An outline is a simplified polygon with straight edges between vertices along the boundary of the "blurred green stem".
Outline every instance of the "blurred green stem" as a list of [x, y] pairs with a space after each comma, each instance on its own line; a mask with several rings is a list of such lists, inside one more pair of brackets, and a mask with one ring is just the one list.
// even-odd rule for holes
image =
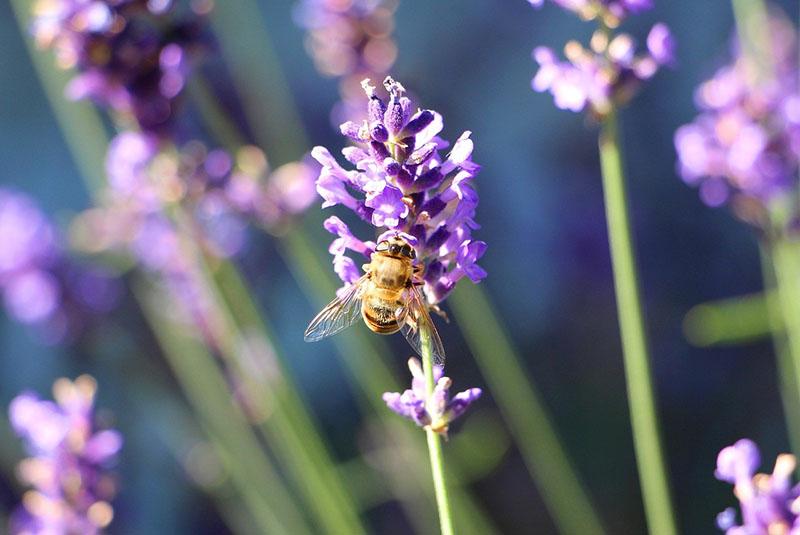
[[236, 82], [236, 86], [254, 136], [276, 166], [299, 158], [308, 145], [302, 128], [293, 127], [301, 124], [296, 107], [292, 105], [292, 98], [281, 67], [262, 20], [263, 16], [255, 0], [226, 0], [216, 3], [211, 16], [212, 25], [221, 45], [221, 49]]
[[89, 194], [95, 194], [105, 183], [105, 141], [108, 136], [100, 116], [89, 101], [68, 102], [64, 94], [65, 88], [72, 75], [71, 72], [55, 68], [52, 64], [55, 60], [54, 54], [45, 54], [37, 49], [28, 31], [31, 20], [30, 10], [32, 3], [27, 0], [11, 0], [11, 6], [31, 60], [54, 114], [65, 141], [82, 176], [86, 182]]
[[562, 533], [586, 535], [604, 533], [602, 522], [593, 507], [562, 445], [534, 383], [528, 379], [521, 360], [487, 296], [480, 286], [465, 282], [459, 285], [448, 300], [454, 316], [515, 439], [524, 461], [556, 524]]
[[[307, 504], [316, 517], [318, 530], [334, 533], [358, 534], [366, 532], [350, 496], [328, 452], [315, 424], [289, 378], [283, 362], [274, 362], [278, 373], [269, 374], [257, 364], [264, 364], [265, 355], [280, 356], [249, 291], [234, 266], [229, 261], [210, 258], [198, 247], [194, 247], [193, 258], [198, 268], [197, 276], [200, 284], [210, 292], [215, 316], [211, 323], [220, 327], [213, 330], [219, 348], [253, 406], [262, 413], [259, 427], [303, 495]], [[188, 215], [176, 207], [174, 213], [180, 228], [191, 238], [186, 247], [203, 242]]]
[[620, 148], [616, 113], [613, 109], [603, 121], [599, 141], [599, 145], [608, 232], [616, 294], [618, 315], [626, 375], [631, 423], [645, 510], [650, 532], [659, 535], [673, 535], [676, 530], [666, 468], [663, 456], [655, 399], [652, 383], [647, 337], [645, 330], [633, 242], [629, 220], [626, 187]]
[[[778, 301], [777, 292], [770, 291], [705, 302], [694, 306], [687, 312], [683, 322], [684, 334], [690, 343], [699, 347], [745, 344], [759, 340], [783, 329], [780, 313], [777, 318], [770, 317], [769, 308], [777, 306]], [[772, 271], [771, 260], [768, 266]]]
[[[444, 460], [440, 434], [429, 427], [425, 429], [426, 433], [432, 474], [441, 530], [442, 535], [453, 535], [453, 527], [447, 486], [444, 468]], [[427, 395], [427, 403], [433, 403], [432, 396], [435, 387], [434, 374], [434, 367], [430, 337], [428, 331], [424, 328], [420, 330], [422, 350], [422, 363]]]
[[771, 42], [769, 22], [769, 13], [766, 3], [762, 0], [732, 0], [732, 4], [740, 43], [745, 56], [750, 58], [747, 75], [751, 78], [751, 82], [759, 83], [769, 80], [773, 75]]
[[159, 299], [158, 292], [150, 285], [140, 282], [134, 289], [136, 295], [167, 359], [193, 407], [197, 413], [221, 460], [230, 474], [249, 510], [264, 533], [285, 533], [289, 535], [312, 532], [283, 486], [269, 459], [264, 454], [248, 425], [245, 414], [230, 402], [226, 380], [213, 358], [198, 340], [181, 334], [181, 328], [173, 324], [163, 315], [164, 305], [163, 298]]
[[[785, 237], [774, 242], [772, 249], [772, 257], [781, 311], [785, 328], [785, 347], [788, 351], [791, 364], [786, 363], [785, 351], [778, 351], [779, 363], [781, 374], [787, 376], [782, 378], [781, 385], [793, 385], [795, 391], [800, 384], [800, 244]], [[798, 445], [794, 442], [800, 422], [798, 418], [797, 410], [786, 413], [786, 417], [791, 419], [788, 429], [793, 440], [793, 447]], [[795, 409], [798, 405], [798, 398], [795, 392], [794, 403]]]
[[[779, 299], [767, 299], [767, 315], [769, 319], [776, 356], [781, 397], [790, 441], [793, 453], [800, 454], [800, 395], [795, 368], [798, 359], [794, 358], [791, 345], [789, 344], [782, 316], [783, 305], [779, 295]], [[769, 294], [773, 293], [777, 284], [774, 257], [774, 248], [772, 244], [762, 242], [760, 246], [762, 273], [765, 291]], [[798, 294], [793, 294], [796, 302]]]

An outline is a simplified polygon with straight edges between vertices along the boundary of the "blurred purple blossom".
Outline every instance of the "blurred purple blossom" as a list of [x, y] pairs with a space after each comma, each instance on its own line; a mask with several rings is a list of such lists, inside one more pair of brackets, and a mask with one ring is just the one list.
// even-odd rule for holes
[[383, 394], [383, 399], [391, 410], [398, 414], [415, 422], [418, 426], [430, 429], [446, 436], [450, 423], [466, 412], [469, 406], [482, 395], [481, 388], [472, 388], [457, 394], [451, 398], [449, 391], [452, 385], [450, 378], [443, 376], [443, 367], [434, 365], [434, 378], [435, 386], [433, 392], [428, 396], [424, 374], [419, 359], [412, 358], [407, 362], [412, 375], [411, 389], [405, 390], [402, 394], [389, 392]]
[[[762, 219], [759, 215], [771, 202], [794, 190], [800, 157], [800, 97], [796, 31], [788, 20], [773, 14], [770, 21], [772, 67], [757, 64], [742, 54], [738, 42], [734, 44], [734, 62], [718, 70], [713, 77], [700, 85], [695, 94], [695, 101], [700, 113], [694, 121], [679, 128], [675, 135], [679, 174], [687, 184], [699, 186], [701, 199], [710, 206], [719, 206], [732, 199], [736, 201], [735, 209], [746, 220], [757, 223]], [[764, 68], [771, 70], [769, 74], [759, 76], [758, 71]]]
[[56, 230], [32, 199], [22, 193], [0, 188], [0, 293], [6, 310], [16, 321], [37, 327], [47, 342], [62, 342], [66, 336], [77, 334], [85, 322], [95, 314], [108, 311], [116, 304], [120, 293], [119, 283], [112, 275], [99, 268], [87, 268], [67, 259], [60, 246], [60, 238]]
[[347, 120], [361, 121], [364, 117], [363, 93], [360, 83], [365, 78], [382, 79], [392, 67], [397, 56], [397, 47], [392, 38], [397, 0], [300, 0], [295, 7], [295, 21], [306, 30], [306, 49], [313, 59], [317, 69], [322, 75], [338, 78], [341, 100], [334, 108], [332, 116], [335, 125]]
[[739, 526], [736, 522], [736, 514], [734, 508], [728, 508], [717, 516], [718, 527], [729, 535], [764, 535], [776, 533], [795, 534], [800, 532], [800, 485], [792, 483], [791, 478], [797, 464], [794, 455], [784, 454], [778, 456], [772, 474], [755, 473], [760, 463], [759, 450], [753, 442], [747, 439], [741, 439], [734, 444], [721, 450], [718, 456], [715, 476], [720, 480], [734, 485], [734, 492], [740, 503], [742, 522]]
[[[550, 0], [554, 3], [577, 14], [584, 20], [600, 19], [608, 26], [614, 28], [625, 18], [629, 15], [643, 12], [651, 9], [655, 6], [653, 0]], [[531, 5], [538, 8], [544, 4], [544, 0], [527, 0]]]
[[110, 502], [116, 492], [114, 480], [107, 470], [115, 463], [122, 444], [122, 436], [115, 430], [98, 430], [95, 425], [94, 402], [97, 384], [91, 377], [84, 375], [73, 382], [63, 378], [56, 381], [53, 388], [55, 402], [40, 399], [36, 394], [29, 392], [22, 393], [12, 400], [9, 409], [9, 416], [13, 429], [24, 442], [29, 457], [20, 463], [18, 471], [21, 481], [33, 488], [24, 494], [21, 504], [11, 517], [10, 530], [12, 534], [56, 534], [79, 533], [83, 535], [99, 534], [113, 520], [113, 511]]
[[150, 134], [127, 131], [116, 136], [111, 142], [106, 161], [109, 184], [104, 207], [89, 210], [75, 222], [82, 231], [77, 234], [86, 240], [79, 243], [91, 253], [112, 249], [127, 249], [149, 269], [169, 271], [171, 266], [181, 265], [178, 231], [168, 213], [171, 206], [181, 205], [193, 218], [203, 246], [218, 257], [230, 257], [239, 253], [244, 247], [247, 224], [251, 222], [273, 232], [292, 216], [303, 212], [316, 198], [314, 181], [319, 167], [313, 160], [290, 163], [271, 171], [263, 151], [253, 146], [240, 147], [235, 157], [220, 149], [210, 150], [199, 141], [192, 141], [178, 148], [169, 143], [161, 142]]
[[73, 99], [89, 98], [124, 115], [133, 117], [138, 125], [145, 131], [163, 132], [170, 128], [177, 101], [184, 87], [193, 51], [202, 45], [203, 16], [210, 6], [210, 2], [191, 2], [191, 8], [180, 9], [173, 1], [119, 0], [36, 0], [33, 10], [32, 32], [40, 48], [54, 48], [59, 67], [66, 69], [75, 68], [78, 73], [66, 87], [67, 96]]
[[636, 54], [636, 41], [629, 34], [623, 33], [612, 36], [601, 30], [594, 33], [591, 39], [589, 48], [585, 48], [576, 41], [568, 42], [564, 50], [567, 61], [561, 61], [552, 49], [545, 47], [538, 47], [533, 50], [533, 58], [539, 65], [539, 69], [532, 81], [532, 88], [539, 92], [549, 91], [553, 95], [557, 108], [578, 112], [588, 109], [595, 117], [602, 118], [614, 108], [625, 104], [634, 96], [643, 82], [653, 77], [661, 66], [674, 64], [675, 58], [675, 42], [667, 26], [660, 23], [652, 27], [647, 39], [647, 52]]
[[[429, 303], [433, 305], [445, 299], [460, 278], [467, 276], [476, 283], [487, 275], [476, 263], [486, 250], [486, 243], [472, 240], [471, 232], [479, 226], [473, 221], [479, 198], [471, 183], [481, 167], [471, 161], [473, 145], [468, 131], [462, 134], [444, 159], [439, 153], [450, 144], [437, 136], [443, 127], [442, 116], [430, 110], [414, 111], [403, 87], [388, 76], [383, 83], [390, 96], [387, 102], [366, 79], [363, 84], [368, 98], [368, 118], [361, 123], [347, 122], [341, 125], [341, 132], [357, 145], [342, 149], [343, 156], [355, 169], [344, 170], [325, 147], [315, 147], [311, 154], [322, 166], [317, 183], [317, 190], [324, 200], [323, 208], [343, 204], [364, 221], [382, 231], [377, 241], [389, 235], [401, 234], [416, 248], [418, 260], [425, 264], [424, 289]], [[326, 221], [325, 228], [338, 237], [331, 247], [337, 272], [345, 283], [352, 283], [353, 265], [339, 259], [348, 249], [368, 257], [376, 245], [358, 239], [340, 219], [333, 217]]]

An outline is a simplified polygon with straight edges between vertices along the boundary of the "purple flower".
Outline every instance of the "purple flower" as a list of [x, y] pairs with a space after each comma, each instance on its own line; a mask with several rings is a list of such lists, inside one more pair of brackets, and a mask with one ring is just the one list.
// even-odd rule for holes
[[452, 382], [448, 377], [443, 376], [443, 367], [434, 365], [434, 390], [428, 395], [424, 375], [419, 359], [412, 358], [407, 362], [412, 375], [412, 387], [401, 394], [388, 392], [383, 394], [383, 399], [391, 410], [398, 414], [415, 422], [418, 426], [435, 431], [446, 436], [450, 423], [466, 412], [469, 406], [482, 395], [481, 388], [472, 388], [457, 394], [451, 398], [449, 392]]
[[118, 113], [133, 117], [144, 131], [162, 133], [169, 130], [178, 98], [183, 90], [190, 62], [189, 53], [200, 46], [203, 40], [201, 36], [202, 17], [200, 13], [178, 13], [172, 2], [151, 2], [144, 0], [38, 0], [35, 5], [32, 32], [40, 48], [55, 48], [58, 65], [65, 69], [75, 68], [78, 73], [66, 87], [67, 96], [74, 99], [90, 98]]
[[345, 2], [334, 0], [300, 0], [295, 8], [295, 21], [308, 31], [306, 46], [319, 71], [327, 76], [344, 77], [355, 74], [364, 75], [370, 73], [385, 73], [393, 65], [397, 53], [396, 46], [390, 36], [395, 6], [393, 2], [382, 0], [356, 0]]
[[[0, 297], [9, 315], [19, 322], [36, 327], [47, 342], [61, 342], [67, 334], [74, 335], [99, 311], [82, 299], [78, 283], [79, 278], [89, 274], [89, 269], [78, 265], [66, 258], [59, 244], [59, 236], [52, 224], [32, 199], [21, 193], [0, 188]], [[112, 287], [116, 288], [118, 281], [112, 277], [108, 277], [109, 300], [105, 311], [114, 306], [117, 294]]]
[[[653, 0], [551, 0], [556, 4], [579, 15], [584, 20], [601, 19], [608, 27], [615, 28], [625, 18], [629, 15], [643, 12], [653, 8]], [[544, 4], [544, 0], [527, 0], [532, 6], [538, 8]]]
[[657, 23], [652, 28], [647, 37], [647, 47], [651, 56], [658, 64], [665, 65], [672, 64], [675, 60], [675, 55], [676, 45], [674, 37], [667, 26], [662, 23]]
[[784, 533], [791, 534], [800, 533], [800, 511], [797, 506], [800, 501], [800, 485], [792, 484], [791, 477], [797, 464], [794, 455], [784, 454], [778, 456], [772, 474], [756, 474], [760, 461], [760, 456], [757, 446], [749, 439], [741, 439], [734, 444], [721, 450], [718, 456], [715, 476], [720, 480], [733, 484], [736, 496], [739, 500], [742, 518], [742, 524], [737, 526], [735, 509], [728, 508], [717, 516], [718, 527], [729, 535], [756, 535], [772, 533]]
[[[416, 248], [418, 261], [425, 265], [425, 294], [432, 305], [445, 299], [458, 280], [467, 275], [476, 283], [487, 275], [476, 263], [486, 249], [486, 243], [472, 240], [472, 232], [477, 226], [474, 220], [478, 197], [471, 183], [481, 168], [471, 160], [473, 145], [469, 131], [462, 134], [445, 157], [439, 153], [450, 145], [438, 136], [443, 127], [442, 116], [431, 110], [414, 111], [402, 85], [387, 77], [384, 83], [389, 99], [380, 98], [375, 88], [365, 79], [363, 86], [368, 98], [366, 119], [359, 123], [348, 122], [342, 125], [341, 131], [357, 145], [342, 150], [344, 157], [354, 168], [346, 171], [324, 147], [315, 147], [311, 154], [322, 166], [317, 182], [317, 190], [324, 199], [323, 208], [338, 205], [346, 206], [362, 220], [376, 228], [382, 235], [401, 234]], [[357, 239], [337, 217], [326, 220], [326, 229], [339, 236], [331, 247], [337, 272], [345, 283], [353, 282], [353, 266], [337, 258], [350, 249], [368, 257], [375, 243]]]
[[53, 386], [55, 402], [42, 400], [34, 393], [26, 392], [13, 399], [8, 410], [12, 428], [23, 441], [30, 456], [21, 462], [18, 470], [22, 482], [33, 487], [23, 497], [22, 503], [14, 513], [11, 520], [11, 533], [17, 535], [25, 534], [78, 533], [92, 535], [101, 533], [113, 519], [113, 511], [110, 502], [115, 493], [115, 483], [108, 470], [115, 462], [122, 445], [122, 436], [115, 430], [97, 430], [94, 421], [94, 401], [97, 382], [85, 374], [73, 382], [60, 378]]
[[795, 31], [790, 22], [773, 14], [770, 21], [770, 34], [772, 38], [772, 76], [758, 79], [752, 75], [759, 67], [737, 49], [733, 63], [718, 70], [712, 78], [700, 85], [694, 98], [700, 113], [693, 122], [680, 127], [675, 135], [679, 174], [687, 184], [699, 186], [701, 198], [709, 206], [717, 206], [734, 199], [738, 215], [754, 224], [761, 224], [765, 217], [762, 213], [772, 201], [783, 197], [793, 190], [800, 160], [800, 110], [798, 92], [798, 64]]
[[112, 139], [106, 161], [110, 188], [103, 208], [88, 211], [85, 218], [78, 218], [76, 225], [86, 227], [85, 235], [91, 235], [92, 242], [81, 245], [93, 252], [108, 250], [127, 250], [148, 269], [165, 272], [183, 269], [185, 250], [180, 244], [179, 231], [168, 214], [170, 206], [181, 204], [194, 219], [202, 244], [218, 257], [233, 257], [244, 248], [247, 222], [253, 222], [269, 230], [277, 229], [291, 217], [304, 211], [316, 198], [315, 181], [319, 166], [312, 160], [287, 164], [271, 172], [262, 150], [251, 146], [241, 147], [234, 157], [219, 149], [209, 151], [201, 142], [192, 141], [179, 148], [150, 134], [123, 132]]
[[612, 37], [602, 31], [595, 32], [591, 40], [590, 48], [586, 49], [576, 41], [570, 41], [564, 48], [567, 61], [560, 61], [551, 49], [539, 46], [533, 50], [533, 59], [541, 66], [532, 81], [532, 88], [538, 92], [550, 91], [558, 108], [578, 112], [588, 109], [592, 115], [601, 118], [613, 109], [626, 103], [634, 96], [642, 82], [651, 78], [661, 66], [674, 63], [674, 40], [666, 25], [658, 23], [653, 27], [647, 39], [647, 52], [636, 55], [636, 42], [630, 35], [622, 33]]
[[333, 108], [332, 119], [336, 125], [348, 120], [360, 121], [364, 118], [363, 97], [360, 81], [366, 78], [382, 79], [389, 71], [397, 58], [397, 47], [392, 38], [391, 32], [394, 26], [394, 13], [397, 3], [391, 0], [355, 0], [344, 2], [337, 0], [300, 0], [295, 7], [295, 21], [306, 30], [306, 48], [319, 72], [326, 76], [338, 78], [341, 101]]

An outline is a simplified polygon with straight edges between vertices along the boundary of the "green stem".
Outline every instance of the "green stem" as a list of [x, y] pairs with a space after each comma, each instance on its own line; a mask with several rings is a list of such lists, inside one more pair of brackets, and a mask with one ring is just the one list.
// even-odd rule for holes
[[769, 28], [769, 16], [766, 4], [763, 0], [732, 0], [734, 16], [744, 55], [750, 59], [747, 65], [747, 74], [752, 84], [766, 81], [773, 77], [771, 38]]
[[[277, 409], [259, 425], [282, 460], [286, 465], [310, 506], [317, 514], [319, 526], [334, 533], [345, 532], [349, 534], [365, 533], [365, 528], [361, 523], [350, 493], [337, 470], [313, 419], [296, 389], [289, 386], [290, 382], [284, 360], [281, 373], [285, 380], [255, 386], [259, 389], [271, 389], [271, 400], [267, 404], [277, 403]], [[259, 342], [269, 348], [281, 360], [282, 352], [277, 349], [272, 342], [275, 338], [264, 317], [256, 305], [241, 275], [231, 262], [220, 262], [211, 275], [223, 301], [222, 306], [232, 314], [231, 321], [242, 328], [247, 335], [257, 337]]]
[[[699, 347], [746, 344], [757, 341], [783, 329], [782, 321], [779, 314], [777, 318], [770, 318], [769, 309], [777, 304], [777, 295], [775, 291], [764, 292], [705, 302], [694, 306], [686, 313], [683, 323], [684, 334], [690, 343]], [[772, 271], [771, 261], [766, 267]]]
[[277, 166], [299, 158], [308, 145], [302, 128], [293, 128], [300, 123], [295, 106], [286, 106], [292, 99], [280, 64], [264, 24], [257, 22], [264, 19], [256, 0], [227, 0], [215, 3], [211, 18], [212, 25], [221, 45], [221, 50], [232, 73], [244, 108], [255, 138]]
[[67, 102], [64, 96], [65, 87], [74, 73], [55, 68], [52, 64], [55, 60], [52, 54], [46, 54], [37, 49], [29, 34], [31, 2], [24, 0], [12, 0], [11, 5], [30, 58], [66, 143], [90, 194], [95, 194], [105, 183], [104, 169], [106, 140], [108, 136], [100, 116], [92, 105], [87, 101]]
[[165, 310], [164, 304], [155, 290], [144, 284], [140, 284], [133, 289], [168, 361], [220, 457], [244, 501], [263, 532], [292, 534], [299, 533], [311, 533], [304, 518], [285, 489], [269, 459], [263, 452], [247, 423], [245, 414], [234, 404], [230, 403], [226, 381], [214, 360], [200, 342], [181, 334], [181, 329], [170, 323], [159, 311]]
[[477, 285], [463, 284], [448, 298], [448, 302], [476, 361], [513, 435], [528, 470], [560, 531], [567, 534], [596, 535], [605, 533], [601, 521], [593, 507], [563, 447], [534, 382], [528, 379], [521, 361], [485, 292]]
[[[198, 269], [196, 275], [201, 286], [209, 290], [213, 305], [211, 309], [215, 315], [211, 324], [216, 325], [217, 345], [231, 370], [242, 383], [250, 405], [269, 417], [261, 417], [259, 428], [283, 464], [317, 520], [317, 529], [333, 533], [357, 534], [366, 532], [353, 503], [314, 423], [298, 394], [290, 383], [285, 368], [275, 361], [279, 372], [272, 377], [263, 377], [263, 371], [255, 370], [248, 364], [265, 354], [279, 356], [278, 352], [248, 290], [235, 267], [227, 261], [218, 261], [216, 269], [209, 264], [217, 259], [208, 258], [195, 244], [199, 239], [185, 243]], [[178, 206], [172, 211], [179, 226], [189, 238], [197, 235], [190, 218]]]
[[[787, 374], [782, 380], [783, 385], [791, 383], [795, 386], [800, 384], [800, 244], [784, 238], [776, 241], [772, 249], [772, 256], [781, 312], [785, 329], [785, 346], [788, 351], [791, 364], [785, 362], [783, 355], [779, 354], [779, 362], [782, 375]], [[789, 429], [792, 438], [796, 437], [795, 433], [800, 425], [798, 419], [797, 410], [787, 412], [786, 417], [790, 418]], [[794, 401], [796, 407], [798, 402], [796, 397]], [[793, 442], [793, 447], [798, 445]]]
[[603, 121], [599, 145], [607, 223], [616, 294], [618, 315], [626, 375], [630, 415], [635, 449], [646, 515], [650, 532], [654, 534], [672, 535], [676, 533], [676, 528], [665, 463], [661, 444], [656, 406], [652, 383], [647, 337], [645, 331], [635, 258], [628, 213], [625, 181], [619, 142], [616, 114], [613, 110]]
[[[450, 535], [454, 534], [447, 486], [445, 477], [444, 460], [440, 434], [429, 428], [426, 428], [427, 441], [440, 524], [441, 535]], [[430, 400], [435, 386], [434, 379], [433, 360], [430, 337], [426, 329], [421, 329], [422, 355], [422, 362], [428, 399]]]
[[[769, 319], [776, 356], [781, 397], [792, 451], [800, 454], [800, 390], [798, 390], [798, 379], [795, 374], [795, 360], [787, 336], [782, 317], [782, 302], [780, 298], [767, 300], [767, 315]], [[774, 248], [770, 244], [762, 243], [760, 247], [762, 270], [765, 292], [769, 295], [773, 293], [777, 284], [775, 268], [772, 252]]]

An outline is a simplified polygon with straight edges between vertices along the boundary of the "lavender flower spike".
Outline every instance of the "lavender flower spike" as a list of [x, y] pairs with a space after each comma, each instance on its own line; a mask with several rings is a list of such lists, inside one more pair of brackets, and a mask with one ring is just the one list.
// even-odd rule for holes
[[740, 503], [742, 518], [742, 524], [737, 526], [735, 509], [728, 508], [717, 516], [718, 527], [728, 535], [764, 535], [776, 533], [796, 535], [800, 532], [800, 485], [791, 483], [791, 476], [796, 466], [795, 456], [788, 454], [782, 454], [777, 457], [772, 474], [755, 473], [761, 461], [758, 449], [753, 442], [747, 439], [741, 439], [734, 444], [721, 450], [718, 456], [715, 475], [718, 479], [735, 485], [734, 492]]
[[170, 1], [120, 0], [37, 0], [34, 5], [33, 35], [40, 48], [54, 48], [59, 68], [74, 68], [79, 72], [66, 87], [67, 96], [73, 99], [88, 98], [127, 117], [132, 117], [147, 132], [168, 133], [172, 126], [172, 120], [192, 64], [193, 51], [205, 45], [202, 33], [204, 9], [199, 2], [191, 4], [192, 14]]
[[94, 423], [94, 401], [97, 384], [91, 377], [84, 375], [73, 382], [63, 378], [56, 381], [53, 388], [55, 402], [41, 400], [35, 393], [25, 392], [13, 399], [9, 408], [10, 421], [14, 430], [23, 440], [30, 456], [19, 464], [20, 479], [34, 488], [24, 494], [22, 503], [12, 516], [10, 530], [13, 535], [79, 533], [83, 535], [95, 535], [101, 533], [113, 520], [113, 509], [109, 502], [115, 493], [115, 483], [106, 470], [113, 464], [122, 445], [122, 436], [115, 430], [96, 430]]
[[[759, 79], [752, 76], [760, 67], [741, 51], [741, 45], [735, 46], [736, 54], [732, 62], [718, 70], [712, 78], [704, 82], [696, 89], [695, 100], [700, 112], [693, 122], [682, 126], [676, 131], [674, 141], [678, 156], [678, 171], [686, 184], [698, 186], [702, 202], [714, 207], [730, 202], [739, 218], [757, 226], [768, 225], [767, 208], [776, 200], [787, 199], [796, 188], [796, 179], [800, 161], [800, 102], [797, 42], [797, 33], [791, 22], [774, 12], [770, 14], [769, 31], [773, 74], [770, 79]], [[793, 210], [792, 216], [798, 216], [794, 201], [789, 203]]]
[[443, 367], [434, 365], [434, 374], [435, 388], [429, 397], [427, 393], [424, 374], [419, 360], [411, 357], [408, 362], [408, 366], [412, 374], [412, 382], [411, 389], [406, 390], [402, 394], [389, 392], [383, 394], [383, 399], [391, 410], [400, 415], [413, 421], [419, 426], [446, 436], [450, 423], [466, 412], [469, 406], [482, 395], [481, 388], [472, 388], [457, 394], [451, 398], [449, 390], [452, 385], [451, 379], [443, 375]]
[[643, 82], [653, 77], [661, 66], [673, 64], [675, 59], [675, 42], [666, 25], [659, 23], [652, 28], [647, 38], [647, 52], [636, 54], [636, 41], [629, 34], [621, 33], [613, 37], [602, 31], [597, 31], [592, 37], [589, 48], [585, 48], [576, 41], [570, 41], [563, 50], [568, 61], [560, 61], [553, 50], [545, 47], [537, 47], [533, 52], [533, 59], [541, 66], [532, 81], [532, 88], [538, 92], [550, 91], [558, 108], [578, 112], [588, 109], [592, 115], [601, 119], [613, 109], [628, 102], [635, 94]]
[[[367, 97], [367, 118], [360, 123], [348, 122], [341, 126], [341, 132], [356, 144], [341, 151], [345, 158], [355, 169], [345, 170], [324, 147], [316, 147], [311, 155], [323, 166], [317, 181], [317, 191], [325, 201], [323, 208], [341, 204], [379, 231], [378, 242], [389, 235], [401, 234], [416, 248], [418, 261], [424, 264], [424, 292], [430, 306], [443, 301], [462, 277], [466, 276], [476, 283], [487, 275], [476, 263], [486, 250], [486, 243], [472, 239], [472, 230], [479, 226], [473, 221], [479, 197], [471, 184], [481, 167], [471, 160], [473, 145], [469, 131], [462, 133], [445, 157], [439, 153], [450, 145], [438, 136], [443, 128], [442, 116], [431, 110], [414, 110], [403, 86], [388, 76], [383, 83], [389, 98], [383, 99], [368, 79], [361, 82]], [[331, 249], [337, 271], [345, 284], [353, 281], [352, 263], [339, 258], [348, 248], [369, 258], [375, 242], [358, 240], [338, 218], [332, 218], [324, 226], [338, 237]]]

